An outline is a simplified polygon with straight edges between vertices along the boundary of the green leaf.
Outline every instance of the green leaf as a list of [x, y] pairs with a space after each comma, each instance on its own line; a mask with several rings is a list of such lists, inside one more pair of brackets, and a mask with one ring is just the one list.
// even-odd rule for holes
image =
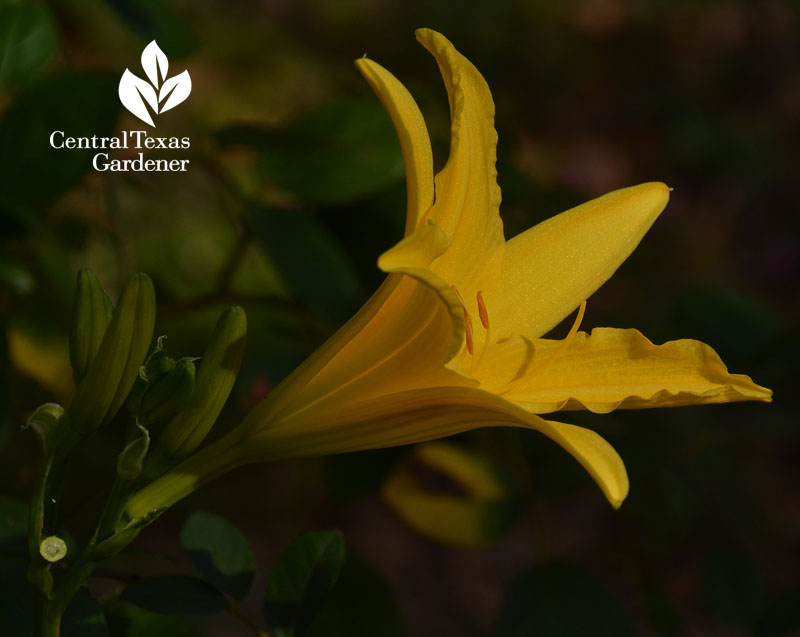
[[317, 108], [294, 121], [288, 130], [280, 133], [260, 135], [260, 153], [258, 165], [261, 174], [301, 197], [306, 202], [322, 205], [339, 205], [361, 199], [385, 189], [403, 178], [404, 170], [400, 147], [391, 121], [378, 100], [371, 97], [341, 99]]
[[184, 617], [167, 617], [163, 615], [114, 601], [105, 605], [104, 610], [111, 634], [120, 637], [191, 637], [193, 633], [192, 626]]
[[28, 513], [28, 505], [24, 502], [0, 496], [0, 545], [25, 537], [27, 533]]
[[506, 594], [494, 635], [498, 637], [582, 637], [589, 635], [596, 637], [622, 637], [634, 634], [630, 620], [620, 605], [602, 585], [586, 572], [574, 566], [562, 564], [551, 564], [531, 568], [520, 575], [514, 580]]
[[312, 215], [298, 211], [271, 209], [256, 209], [250, 216], [250, 226], [262, 243], [285, 281], [299, 298], [317, 312], [337, 325], [346, 320], [358, 309], [363, 297], [363, 293], [357, 272], [348, 255], [317, 219]]
[[389, 587], [366, 563], [351, 554], [343, 568], [337, 585], [303, 637], [373, 637], [377, 635], [381, 637], [401, 637], [405, 634], [402, 619]]
[[188, 558], [206, 580], [236, 599], [242, 599], [250, 589], [255, 571], [255, 560], [251, 550], [243, 534], [231, 523], [219, 516], [203, 511], [196, 511], [189, 516], [183, 526], [181, 533], [181, 545]]
[[0, 210], [6, 208], [20, 217], [27, 217], [30, 223], [40, 216], [51, 201], [76, 184], [91, 167], [93, 155], [100, 151], [92, 149], [53, 149], [50, 144], [50, 136], [55, 131], [64, 131], [65, 136], [78, 137], [107, 136], [111, 134], [119, 109], [117, 93], [118, 76], [105, 72], [84, 71], [80, 72], [65, 72], [47, 76], [28, 88], [11, 106], [0, 123], [0, 148], [15, 150], [0, 154], [0, 190], [3, 194]]
[[41, 67], [53, 53], [57, 44], [57, 35], [52, 19], [46, 11], [32, 6], [21, 5], [0, 7], [0, 86], [9, 86], [29, 79], [35, 71]]
[[269, 627], [276, 637], [288, 637], [300, 634], [309, 626], [313, 617], [323, 605], [327, 596], [336, 583], [344, 561], [345, 553], [344, 539], [340, 531], [320, 531], [305, 533], [296, 538], [280, 556], [269, 574], [265, 595], [263, 610]]
[[222, 593], [201, 579], [194, 577], [179, 575], [166, 575], [143, 580], [130, 585], [120, 596], [120, 600], [150, 611], [171, 615], [194, 615], [211, 614], [224, 611], [229, 608], [229, 603]]

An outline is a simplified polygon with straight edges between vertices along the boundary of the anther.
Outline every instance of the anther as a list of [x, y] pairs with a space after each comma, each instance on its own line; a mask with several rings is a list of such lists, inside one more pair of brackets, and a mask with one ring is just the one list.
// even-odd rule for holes
[[489, 328], [489, 322], [488, 315], [481, 291], [477, 291], [477, 296], [478, 310], [480, 321], [485, 330]]
[[473, 331], [471, 318], [469, 314], [465, 313], [465, 327], [466, 345], [468, 352], [472, 355], [474, 354]]

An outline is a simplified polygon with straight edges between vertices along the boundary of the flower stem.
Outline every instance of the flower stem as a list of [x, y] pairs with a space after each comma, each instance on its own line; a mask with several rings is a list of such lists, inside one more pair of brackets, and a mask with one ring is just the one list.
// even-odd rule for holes
[[156, 480], [135, 493], [128, 501], [126, 511], [128, 519], [140, 518], [161, 507], [170, 506], [213, 479], [241, 465], [240, 450], [229, 438], [230, 434], [197, 452]]

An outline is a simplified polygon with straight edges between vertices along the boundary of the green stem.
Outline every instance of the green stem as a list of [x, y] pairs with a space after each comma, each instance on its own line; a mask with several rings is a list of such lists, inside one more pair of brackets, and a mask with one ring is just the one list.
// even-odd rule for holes
[[88, 577], [95, 565], [92, 561], [87, 563], [76, 563], [69, 569], [49, 599], [37, 594], [35, 602], [35, 637], [58, 637], [60, 633], [60, 628], [62, 617], [73, 597]]
[[58, 637], [60, 634], [61, 615], [54, 612], [54, 607], [51, 601], [37, 593], [34, 604], [34, 635], [37, 637]]
[[208, 482], [242, 464], [241, 451], [238, 446], [232, 443], [234, 439], [229, 435], [195, 453], [162, 476], [133, 495], [128, 502], [126, 512], [128, 517], [133, 520], [144, 516], [161, 507], [170, 506]]
[[49, 595], [52, 584], [52, 577], [49, 571], [49, 566], [38, 553], [41, 543], [44, 520], [44, 501], [48, 480], [53, 463], [53, 456], [49, 455], [40, 475], [38, 483], [33, 495], [29, 511], [28, 530], [29, 563], [28, 574], [28, 579], [37, 590], [38, 594], [45, 596]]
[[90, 544], [94, 545], [113, 533], [117, 525], [124, 510], [130, 490], [130, 481], [120, 479], [118, 475], [114, 481], [110, 493]]

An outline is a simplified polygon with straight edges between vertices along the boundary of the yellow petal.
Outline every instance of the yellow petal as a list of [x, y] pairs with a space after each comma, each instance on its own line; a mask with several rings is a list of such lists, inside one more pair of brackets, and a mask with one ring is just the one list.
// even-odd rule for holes
[[450, 242], [444, 232], [430, 220], [411, 236], [407, 237], [391, 249], [381, 255], [378, 260], [378, 265], [384, 272], [404, 274], [412, 277], [431, 290], [437, 295], [438, 301], [432, 309], [440, 314], [445, 313], [449, 319], [439, 331], [439, 340], [447, 345], [443, 353], [443, 357], [436, 362], [441, 366], [452, 359], [460, 350], [464, 341], [465, 321], [462, 306], [451, 285], [431, 270], [431, 263], [450, 248]]
[[379, 258], [379, 266], [391, 276], [362, 310], [297, 370], [279, 385], [267, 399], [271, 420], [289, 417], [335, 395], [339, 401], [348, 399], [351, 394], [363, 399], [374, 391], [398, 391], [428, 384], [461, 384], [466, 380], [444, 366], [460, 351], [464, 337], [464, 317], [460, 304], [449, 286], [429, 270], [430, 262], [448, 248], [449, 240], [436, 225], [428, 222]]
[[480, 427], [513, 426], [537, 430], [558, 443], [579, 461], [596, 481], [613, 507], [618, 508], [628, 493], [628, 479], [623, 462], [611, 446], [597, 434], [581, 427], [545, 420], [511, 403], [484, 391], [461, 387], [438, 387], [395, 393], [359, 402], [351, 401], [331, 409], [324, 401], [293, 419], [274, 421], [268, 418], [269, 405], [264, 401], [255, 407], [241, 425], [222, 438], [198, 452], [134, 495], [126, 508], [129, 518], [137, 518], [161, 506], [169, 506], [209, 481], [243, 464], [282, 459], [318, 456], [409, 444], [437, 439]]
[[238, 446], [244, 462], [324, 455], [410, 444], [441, 438], [476, 428], [491, 426], [515, 426], [538, 430], [561, 445], [582, 464], [597, 482], [613, 506], [619, 506], [628, 492], [627, 476], [622, 461], [610, 445], [594, 432], [575, 426], [545, 420], [511, 402], [484, 391], [467, 387], [430, 387], [382, 395], [359, 401], [350, 396], [346, 402], [332, 396], [292, 419], [271, 422], [255, 409], [238, 430], [242, 440], [222, 444], [223, 449], [232, 444]]
[[549, 219], [510, 240], [506, 245], [501, 276], [494, 279], [492, 285], [483, 287], [483, 295], [491, 318], [492, 332], [497, 340], [520, 334], [536, 337], [541, 336], [554, 327], [607, 280], [631, 253], [666, 205], [670, 191], [663, 183], [648, 183], [612, 192]]
[[636, 329], [595, 328], [590, 335], [580, 331], [564, 346], [562, 341], [541, 339], [534, 341], [512, 340], [488, 351], [481, 361], [481, 369], [473, 372], [486, 382], [482, 386], [524, 406], [535, 413], [547, 413], [560, 410], [587, 409], [600, 414], [619, 408], [669, 407], [751, 400], [771, 401], [771, 391], [755, 384], [748, 376], [729, 373], [721, 359], [711, 347], [695, 340], [677, 340], [656, 346]]
[[419, 226], [423, 216], [433, 204], [434, 194], [433, 160], [429, 137], [423, 117], [414, 99], [403, 85], [389, 72], [381, 66], [365, 57], [355, 61], [356, 66], [370, 85], [391, 117], [400, 141], [405, 167], [407, 186], [407, 210], [405, 236], [409, 235]]
[[417, 38], [436, 58], [449, 96], [452, 123], [449, 160], [435, 179], [435, 202], [426, 218], [435, 222], [451, 240], [452, 245], [436, 262], [434, 269], [441, 277], [472, 295], [476, 291], [487, 271], [498, 265], [504, 241], [502, 223], [499, 216], [500, 190], [496, 181], [496, 153], [497, 135], [494, 128], [494, 106], [489, 88], [478, 70], [442, 35], [428, 29], [421, 29], [416, 32]]

